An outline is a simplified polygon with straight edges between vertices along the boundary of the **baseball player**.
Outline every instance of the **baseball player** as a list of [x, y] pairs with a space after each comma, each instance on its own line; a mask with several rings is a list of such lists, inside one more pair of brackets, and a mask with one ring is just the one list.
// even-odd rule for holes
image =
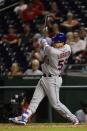
[[42, 45], [46, 58], [43, 64], [42, 65], [43, 76], [42, 76], [37, 85], [31, 101], [29, 105], [29, 107], [21, 116], [8, 119], [11, 121], [18, 124], [22, 124], [26, 125], [27, 122], [29, 117], [36, 112], [36, 110], [38, 107], [43, 98], [44, 98], [46, 94], [48, 98], [50, 103], [55, 110], [61, 115], [69, 120], [74, 124], [76, 125], [80, 123], [79, 122], [75, 115], [72, 114], [67, 107], [60, 102], [59, 97], [59, 91], [62, 84], [62, 80], [61, 73], [68, 58], [69, 58], [71, 51], [70, 46], [66, 44], [66, 39], [64, 34], [62, 33], [60, 33], [58, 34], [52, 38], [52, 46], [49, 46], [46, 40], [47, 39], [39, 39], [39, 43]]

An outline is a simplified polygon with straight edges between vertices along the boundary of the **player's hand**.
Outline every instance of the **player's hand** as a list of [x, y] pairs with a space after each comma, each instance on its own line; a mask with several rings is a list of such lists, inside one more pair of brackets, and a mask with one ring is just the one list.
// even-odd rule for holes
[[41, 38], [40, 40], [39, 38], [39, 42], [42, 48], [44, 48], [44, 47], [47, 43], [46, 39]]
[[47, 44], [47, 43], [46, 39], [41, 38], [40, 40], [39, 38], [39, 43], [42, 45]]

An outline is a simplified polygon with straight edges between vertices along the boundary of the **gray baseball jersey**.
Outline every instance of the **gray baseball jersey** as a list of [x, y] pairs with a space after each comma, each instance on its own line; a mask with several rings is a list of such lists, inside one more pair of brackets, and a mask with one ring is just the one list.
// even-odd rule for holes
[[[39, 81], [37, 85], [31, 101], [28, 109], [29, 112], [33, 112], [28, 114], [30, 114], [29, 116], [34, 113], [35, 113], [37, 108], [39, 104], [45, 96], [46, 94], [48, 98], [50, 103], [54, 109], [58, 112], [64, 117], [68, 119], [73, 122], [75, 122], [77, 119], [75, 115], [71, 113], [67, 107], [60, 102], [59, 97], [59, 91], [62, 84], [62, 77], [58, 75], [62, 74], [61, 73], [64, 66], [64, 63], [65, 65], [67, 59], [70, 55], [71, 50], [69, 45], [65, 44], [64, 47], [60, 48], [54, 48], [48, 45], [46, 41], [47, 40], [41, 40], [41, 44], [43, 44], [45, 54], [46, 58], [44, 63], [42, 65], [42, 70], [44, 74], [45, 72], [46, 76], [42, 76], [42, 77]], [[51, 74], [51, 76], [47, 75], [50, 74]]]
[[65, 44], [63, 48], [59, 48], [59, 49], [51, 47], [51, 46], [46, 47], [45, 51], [46, 59], [46, 63], [45, 61], [43, 65], [42, 63], [42, 69], [43, 73], [47, 74], [50, 73], [48, 74], [60, 75], [63, 70], [64, 66], [67, 61], [68, 57], [70, 56], [71, 50], [69, 45]]

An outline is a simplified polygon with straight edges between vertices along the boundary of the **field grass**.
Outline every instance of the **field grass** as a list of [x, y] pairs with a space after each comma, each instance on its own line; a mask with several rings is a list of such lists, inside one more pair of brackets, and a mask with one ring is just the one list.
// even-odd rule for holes
[[20, 125], [8, 124], [0, 124], [0, 131], [87, 131], [87, 125], [85, 124], [77, 125], [77, 126], [69, 124], [70, 123], [65, 124], [61, 124], [57, 123], [59, 124], [53, 123], [55, 124], [51, 123], [47, 124], [46, 123], [40, 124], [35, 123], [33, 124], [28, 124], [25, 126]]

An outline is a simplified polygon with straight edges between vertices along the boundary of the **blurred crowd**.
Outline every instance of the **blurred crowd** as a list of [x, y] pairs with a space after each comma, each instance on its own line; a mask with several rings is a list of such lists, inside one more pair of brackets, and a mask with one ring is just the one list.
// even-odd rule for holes
[[[20, 0], [18, 5], [17, 5], [9, 10], [11, 11], [6, 11], [4, 12], [4, 16], [1, 17], [3, 21], [0, 21], [0, 69], [0, 73], [3, 75], [11, 75], [15, 76], [24, 75], [42, 75], [41, 66], [42, 61], [43, 63], [44, 54], [39, 43], [38, 44], [37, 40], [42, 37], [46, 39], [50, 46], [52, 42], [51, 38], [55, 35], [61, 32], [65, 33], [67, 39], [67, 43], [71, 46], [72, 53], [68, 62], [68, 64], [82, 64], [86, 65], [87, 63], [87, 29], [85, 25], [81, 23], [81, 21], [76, 17], [74, 12], [66, 7], [65, 13], [64, 11], [60, 9], [61, 7], [57, 0], [45, 0], [45, 2], [42, 0], [31, 0], [23, 1], [25, 0]], [[48, 28], [45, 31], [44, 28], [45, 16], [47, 15], [49, 14], [47, 25]], [[62, 4], [65, 6], [63, 2]]]

